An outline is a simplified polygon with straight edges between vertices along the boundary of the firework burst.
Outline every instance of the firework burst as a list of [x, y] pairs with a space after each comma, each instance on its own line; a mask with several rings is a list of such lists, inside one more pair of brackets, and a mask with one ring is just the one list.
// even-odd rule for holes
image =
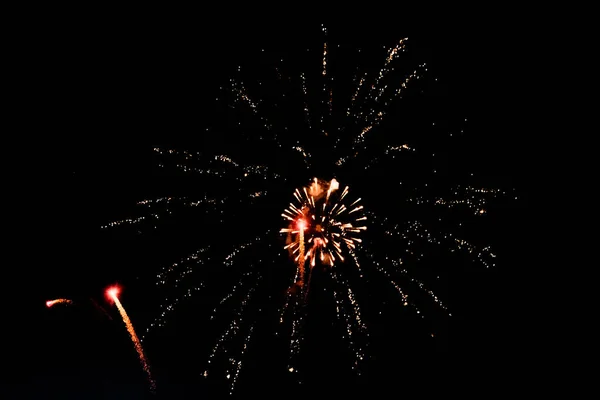
[[[159, 147], [154, 148], [162, 170], [210, 177], [218, 181], [222, 196], [196, 198], [168, 197], [140, 201], [140, 215], [104, 224], [104, 229], [133, 226], [142, 233], [145, 227], [156, 228], [158, 220], [193, 211], [200, 223], [216, 216], [218, 224], [226, 225], [240, 213], [252, 215], [255, 209], [284, 218], [283, 229], [273, 225], [261, 226], [261, 234], [252, 233], [243, 242], [232, 244], [229, 252], [223, 254], [210, 243], [203, 243], [200, 249], [157, 272], [156, 284], [163, 299], [142, 340], [159, 328], [166, 326], [170, 315], [186, 299], [206, 293], [210, 273], [204, 273], [219, 264], [233, 281], [215, 303], [209, 321], [213, 321], [225, 305], [230, 305], [231, 318], [223, 325], [207, 358], [206, 369], [197, 372], [207, 378], [218, 373], [227, 378], [231, 394], [243, 375], [243, 363], [252, 351], [252, 341], [257, 337], [264, 307], [277, 309], [281, 336], [285, 336], [289, 353], [287, 371], [296, 373], [302, 370], [298, 357], [303, 349], [314, 269], [326, 271], [319, 276], [331, 297], [341, 334], [352, 356], [352, 368], [357, 374], [368, 357], [369, 339], [369, 318], [361, 304], [368, 297], [360, 289], [376, 279], [385, 282], [397, 308], [410, 310], [419, 321], [427, 316], [452, 316], [450, 302], [435, 290], [440, 284], [425, 281], [431, 274], [421, 274], [427, 248], [462, 255], [483, 268], [493, 267], [496, 256], [489, 246], [472, 243], [450, 229], [429, 226], [418, 218], [418, 206], [442, 220], [451, 212], [473, 218], [485, 218], [490, 204], [507, 193], [499, 189], [458, 185], [443, 190], [420, 180], [402, 180], [396, 162], [411, 163], [416, 157], [437, 160], [434, 153], [426, 148], [388, 135], [382, 127], [388, 116], [396, 111], [392, 106], [408, 95], [428, 70], [426, 62], [403, 69], [395, 66], [408, 47], [408, 38], [403, 38], [381, 55], [382, 65], [356, 74], [346, 100], [337, 100], [333, 78], [336, 74], [335, 47], [327, 43], [327, 31], [323, 28], [325, 42], [321, 49], [315, 71], [295, 71], [287, 77], [276, 67], [272, 79], [263, 83], [257, 75], [245, 80], [239, 66], [221, 97], [227, 110], [236, 110], [237, 127], [225, 126], [222, 131], [236, 141], [231, 151], [247, 142], [256, 142], [263, 153], [234, 155]], [[264, 265], [277, 265], [288, 274], [285, 288], [278, 297], [263, 283], [266, 278]], [[376, 194], [365, 190], [377, 176], [385, 175], [384, 189]], [[292, 197], [271, 200], [271, 194], [285, 190]], [[304, 124], [301, 135], [291, 135], [293, 123]], [[281, 117], [282, 112], [291, 114], [299, 109], [297, 121]], [[265, 304], [256, 299], [269, 290], [270, 304]], [[376, 213], [362, 202], [380, 203]], [[228, 232], [242, 233], [243, 227], [234, 224]], [[285, 166], [272, 158], [284, 154]], [[218, 127], [206, 128], [208, 136], [218, 131]], [[287, 257], [287, 265], [280, 257], [282, 249]], [[379, 130], [381, 134], [379, 141], [372, 140]], [[297, 178], [298, 174], [305, 174], [302, 183]], [[398, 219], [398, 212], [409, 209]], [[282, 243], [276, 241], [278, 229]]]
[[[338, 199], [332, 198], [332, 194], [339, 188], [339, 183], [334, 178], [328, 183], [320, 182], [315, 177], [312, 184], [308, 188], [298, 189], [293, 193], [297, 204], [290, 203], [290, 207], [286, 209], [282, 216], [291, 223], [287, 228], [283, 228], [279, 233], [288, 233], [286, 247], [292, 256], [296, 255], [294, 259], [303, 270], [304, 261], [308, 261], [311, 267], [315, 266], [317, 260], [333, 266], [336, 259], [343, 262], [342, 245], [350, 250], [354, 249], [362, 240], [356, 236], [362, 231], [366, 230], [366, 226], [356, 226], [359, 222], [368, 219], [359, 212], [364, 208], [359, 204], [360, 198], [346, 206], [343, 202], [349, 191], [349, 187], [345, 187]], [[303, 274], [299, 270], [298, 275], [299, 282], [303, 282], [304, 278]], [[308, 251], [304, 251], [308, 246]]]

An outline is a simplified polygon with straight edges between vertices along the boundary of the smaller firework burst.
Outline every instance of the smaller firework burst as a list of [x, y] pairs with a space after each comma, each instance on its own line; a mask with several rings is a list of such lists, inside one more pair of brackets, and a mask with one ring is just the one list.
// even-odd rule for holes
[[357, 235], [367, 228], [361, 224], [367, 219], [362, 213], [363, 206], [359, 204], [360, 198], [350, 203], [346, 200], [350, 187], [345, 187], [340, 194], [338, 181], [334, 179], [328, 182], [314, 178], [310, 186], [295, 190], [293, 194], [296, 202], [289, 205], [282, 215], [289, 223], [288, 227], [281, 229], [280, 233], [288, 234], [285, 247], [298, 265], [298, 271], [295, 282], [302, 285], [304, 281], [304, 265], [307, 261], [312, 269], [319, 260], [322, 264], [333, 266], [336, 261], [344, 261], [343, 246], [352, 251], [361, 240]]

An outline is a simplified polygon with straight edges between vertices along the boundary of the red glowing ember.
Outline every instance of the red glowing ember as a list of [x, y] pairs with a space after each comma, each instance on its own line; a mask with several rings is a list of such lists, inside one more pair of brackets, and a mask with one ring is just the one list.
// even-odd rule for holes
[[117, 297], [120, 292], [120, 288], [117, 286], [113, 286], [108, 288], [107, 287], [106, 294], [110, 299], [118, 298]]

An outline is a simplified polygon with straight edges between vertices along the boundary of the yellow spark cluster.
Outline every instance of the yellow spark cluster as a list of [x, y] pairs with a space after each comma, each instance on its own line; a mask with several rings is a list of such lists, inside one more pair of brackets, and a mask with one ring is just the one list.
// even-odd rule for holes
[[385, 66], [387, 67], [387, 66], [394, 58], [398, 56], [399, 52], [404, 50], [405, 46], [404, 42], [408, 40], [408, 38], [404, 38], [399, 41], [399, 42], [395, 47], [389, 50], [388, 58], [387, 58]]
[[[210, 319], [213, 320], [219, 306], [233, 298], [240, 288], [250, 284], [251, 286], [246, 292], [239, 304], [235, 309], [233, 318], [226, 329], [222, 333], [217, 340], [209, 356], [203, 376], [208, 376], [209, 368], [212, 362], [224, 345], [232, 341], [241, 330], [244, 323], [246, 309], [262, 278], [261, 274], [250, 271], [243, 274], [240, 279], [225, 295], [213, 311]], [[225, 258], [223, 264], [229, 268], [233, 263], [242, 250], [247, 249], [269, 236], [270, 230], [267, 233], [258, 237], [254, 240], [238, 246], [230, 253]], [[244, 342], [243, 348], [239, 357], [239, 361], [230, 357], [230, 362], [236, 369], [233, 378], [230, 390], [233, 391], [242, 366], [241, 360], [245, 352], [253, 330], [253, 323], [250, 331]], [[226, 370], [226, 378], [231, 379], [232, 375]]]
[[248, 277], [252, 277], [255, 273], [253, 271], [244, 273], [237, 283], [233, 285], [230, 291], [226, 293], [226, 295], [222, 298], [217, 306], [213, 310], [211, 314], [210, 320], [214, 320], [217, 314], [219, 307], [226, 303], [229, 300], [237, 293], [240, 288], [244, 287]]
[[[185, 172], [189, 172], [201, 174], [206, 175], [211, 175], [216, 176], [221, 178], [230, 177], [231, 175], [223, 171], [218, 169], [214, 169], [206, 168], [207, 169], [192, 167], [187, 165], [181, 164], [177, 164], [176, 167]], [[247, 166], [243, 168], [243, 174], [236, 178], [237, 181], [242, 181], [250, 176], [256, 175], [260, 176], [265, 180], [269, 179], [268, 171], [268, 167], [264, 166]], [[277, 179], [281, 178], [281, 175], [274, 173], [272, 175], [273, 178]]]
[[158, 147], [156, 147], [152, 150], [160, 155], [167, 156], [179, 156], [187, 160], [192, 160], [197, 158], [201, 156], [201, 152], [193, 152], [186, 150], [165, 149]]
[[251, 193], [250, 196], [251, 198], [255, 198], [264, 197], [267, 193], [267, 191], [256, 191], [258, 192]]
[[163, 302], [160, 306], [160, 313], [147, 328], [142, 340], [143, 341], [153, 327], [164, 327], [166, 322], [166, 316], [170, 313], [175, 310], [176, 305], [190, 297], [195, 293], [205, 288], [205, 283], [201, 282], [198, 286], [189, 288], [182, 294], [177, 297], [172, 299], [169, 297], [165, 298]]
[[244, 243], [238, 246], [230, 253], [225, 257], [224, 264], [226, 267], [230, 267], [233, 263], [236, 256], [242, 251], [261, 241], [264, 236], [257, 236], [257, 237], [250, 241]]
[[351, 105], [348, 107], [347, 112], [347, 116], [351, 116], [351, 110], [354, 105], [359, 93], [361, 88], [362, 88], [367, 76], [366, 72], [363, 77], [360, 80], [357, 86], [357, 88], [354, 94], [351, 99]]
[[[192, 201], [189, 200], [185, 197], [165, 197], [154, 199], [146, 199], [138, 202], [136, 205], [145, 207], [152, 210], [160, 206], [164, 206], [164, 207], [153, 213], [135, 218], [129, 218], [111, 222], [105, 225], [101, 226], [101, 229], [106, 229], [126, 225], [134, 225], [139, 224], [144, 221], [152, 221], [156, 222], [165, 216], [174, 214], [169, 207], [172, 203], [178, 203], [187, 207], [197, 207], [203, 205], [217, 206], [226, 204], [227, 197], [219, 200], [205, 196], [203, 199]], [[215, 209], [207, 209], [206, 212], [213, 212]], [[157, 225], [153, 225], [153, 229], [157, 229]]]
[[130, 225], [137, 224], [146, 219], [145, 215], [140, 217], [134, 218], [129, 218], [121, 220], [111, 222], [105, 225], [101, 226], [101, 229], [106, 229], [126, 224]]
[[228, 176], [228, 174], [227, 174], [221, 170], [208, 168], [206, 169], [201, 168], [193, 167], [183, 164], [176, 164], [175, 167], [183, 171], [183, 172], [196, 173], [204, 175], [211, 175], [223, 178]]
[[327, 44], [325, 41], [324, 45], [323, 58], [323, 68], [322, 75], [325, 76], [326, 76], [327, 55]]
[[[408, 296], [403, 290], [402, 288], [394, 278], [388, 268], [385, 268], [375, 257], [372, 253], [365, 252], [367, 256], [371, 259], [376, 270], [383, 274], [398, 293], [401, 298], [403, 306], [410, 306], [415, 310], [416, 314], [419, 314], [424, 319], [424, 316], [416, 305], [411, 301], [409, 301]], [[386, 260], [388, 259], [386, 256]]]
[[215, 205], [220, 204], [218, 205], [223, 205], [227, 202], [228, 198], [226, 197], [219, 200], [205, 196], [204, 199], [186, 202], [185, 205], [188, 205], [192, 207], [198, 207], [198, 206], [206, 204]]
[[349, 302], [352, 306], [353, 314], [354, 312], [354, 317], [358, 325], [361, 330], [366, 331], [367, 328], [365, 324], [361, 318], [361, 314], [360, 307], [358, 303], [355, 298], [354, 294], [349, 286], [346, 283], [346, 288]]
[[169, 197], [163, 197], [161, 198], [153, 199], [149, 199], [143, 200], [138, 202], [137, 205], [147, 205], [165, 202], [167, 202], [167, 203], [173, 200], [175, 198]]
[[[477, 261], [487, 268], [494, 265], [491, 260], [497, 257], [491, 251], [490, 245], [479, 250], [466, 240], [457, 238], [451, 233], [441, 234], [436, 236], [423, 227], [419, 221], [408, 222], [402, 229], [398, 224], [386, 230], [387, 218], [380, 219], [372, 213], [367, 213], [373, 218], [375, 222], [383, 227], [385, 234], [393, 237], [398, 236], [406, 240], [406, 253], [416, 257], [416, 261], [420, 260], [423, 254], [416, 254], [412, 249], [419, 239], [435, 245], [444, 245], [451, 252], [462, 251], [473, 256], [473, 261]], [[402, 267], [404, 263], [401, 258], [391, 260], [385, 255], [385, 262], [380, 262], [381, 257], [376, 257], [368, 251], [368, 247], [363, 247], [361, 251], [371, 259], [375, 268], [385, 276], [400, 295], [404, 306], [410, 306], [423, 318], [424, 316], [414, 302], [409, 300], [403, 288], [394, 276], [402, 276], [432, 299], [438, 307], [448, 312], [448, 307], [432, 290], [428, 289], [424, 283], [409, 274], [408, 270]], [[482, 193], [493, 194], [502, 192], [494, 189], [476, 189], [469, 187], [464, 191], [475, 193]], [[449, 317], [453, 315], [448, 313]]]
[[[436, 304], [441, 308], [447, 311], [449, 309], [445, 305], [432, 290], [428, 289], [423, 282], [409, 275], [408, 271], [406, 269], [402, 269], [398, 272], [407, 277], [408, 280], [416, 285], [420, 289], [431, 297]], [[393, 260], [392, 265], [397, 268], [402, 264], [402, 260]]]
[[246, 351], [252, 336], [254, 329], [254, 323], [250, 328], [248, 333], [243, 343], [243, 347], [241, 352], [239, 356], [239, 361], [235, 362], [234, 359], [236, 369], [231, 383], [230, 390], [229, 394], [232, 395], [233, 393], [242, 367], [243, 357]]
[[310, 157], [310, 153], [307, 153], [303, 147], [299, 146], [293, 146], [292, 149], [302, 154], [303, 158], [304, 161], [308, 168], [309, 166], [310, 168], [310, 164], [309, 160], [311, 156]]
[[364, 128], [363, 129], [360, 134], [361, 140], [364, 140], [364, 135], [370, 131], [373, 127], [372, 125], [371, 125]]
[[[384, 151], [384, 155], [387, 156], [391, 154], [392, 159], [396, 159], [397, 153], [404, 152], [415, 152], [417, 149], [413, 148], [406, 144], [398, 146], [390, 146]], [[380, 161], [380, 157], [374, 157], [368, 162], [367, 162], [364, 168], [366, 170], [372, 167]]]
[[[234, 316], [228, 327], [223, 332], [216, 342], [207, 361], [208, 365], [204, 372], [204, 377], [208, 376], [208, 369], [211, 363], [223, 345], [231, 341], [237, 334], [239, 332], [244, 321], [244, 314], [249, 303], [256, 289], [256, 286], [252, 286], [248, 291], [234, 312]], [[257, 285], [262, 278], [259, 274], [257, 281]], [[230, 379], [230, 374], [227, 374], [227, 378]]]
[[216, 155], [214, 159], [220, 161], [234, 165], [235, 167], [239, 167], [240, 165], [232, 160], [230, 157], [223, 155]]
[[[324, 44], [323, 55], [323, 66], [322, 75], [325, 76], [326, 76], [327, 55], [327, 43], [325, 40]], [[327, 36], [327, 29], [324, 27], [322, 27], [322, 29], [324, 33], [325, 36]]]
[[[336, 285], [342, 288], [347, 294], [347, 299], [341, 296], [338, 290], [334, 289], [333, 293], [336, 306], [336, 314], [338, 319], [344, 323], [346, 330], [344, 338], [347, 342], [349, 347], [354, 354], [354, 363], [352, 367], [357, 373], [360, 373], [359, 365], [365, 358], [365, 351], [364, 347], [368, 341], [368, 333], [366, 327], [361, 319], [360, 308], [354, 297], [354, 295], [347, 282], [342, 282], [336, 272], [332, 271], [331, 276]], [[351, 309], [352, 315], [346, 310]], [[365, 343], [365, 345], [361, 345], [360, 342]]]
[[386, 149], [385, 154], [389, 154], [391, 152], [397, 151], [401, 151], [408, 150], [415, 151], [415, 149], [410, 147], [406, 144], [399, 146], [391, 146]]
[[301, 73], [302, 84], [302, 88], [304, 96], [304, 109], [306, 120], [309, 130], [312, 129], [311, 125], [311, 121], [309, 109], [307, 101], [307, 97], [306, 78], [304, 73]]
[[[418, 221], [414, 221], [409, 223], [404, 231], [400, 231], [396, 225], [392, 230], [385, 231], [386, 234], [392, 236], [401, 236], [406, 239], [409, 246], [416, 242], [410, 238], [421, 239], [433, 244], [440, 245], [443, 243], [448, 246], [450, 252], [461, 251], [474, 255], [481, 264], [487, 268], [495, 266], [495, 263], [491, 259], [497, 258], [495, 254], [491, 252], [491, 246], [484, 247], [480, 250], [469, 242], [463, 239], [454, 237], [452, 233], [443, 234], [443, 237], [434, 235], [430, 232]], [[406, 251], [412, 253], [408, 247]]]
[[[206, 246], [208, 247], [201, 248], [192, 254], [184, 258], [179, 261], [174, 263], [169, 266], [163, 268], [156, 278], [157, 278], [156, 285], [159, 286], [167, 284], [168, 275], [175, 271], [177, 269], [182, 266], [187, 266], [190, 271], [193, 266], [200, 264], [205, 261], [201, 258], [210, 248], [210, 246]], [[183, 274], [187, 276], [187, 273]]]
[[238, 83], [235, 79], [230, 79], [230, 82], [235, 93], [240, 97], [237, 98], [247, 103], [252, 110], [255, 114], [258, 112], [257, 107], [258, 107], [257, 103], [253, 102], [247, 94], [245, 89], [242, 83]]
[[[388, 50], [388, 56], [385, 61], [384, 65], [381, 69], [379, 73], [375, 83], [372, 87], [372, 89], [379, 86], [380, 82], [384, 77], [390, 70], [389, 65], [399, 54], [399, 53], [404, 51], [406, 46], [404, 42], [408, 40], [408, 38], [400, 39], [400, 42], [394, 47]], [[379, 94], [375, 99], [377, 100], [378, 96], [380, 96], [387, 86], [387, 85], [380, 89]]]
[[422, 197], [409, 198], [407, 201], [412, 202], [418, 205], [427, 204], [433, 204], [439, 206], [444, 206], [450, 208], [461, 207], [465, 207], [473, 211], [473, 215], [482, 215], [486, 213], [486, 207], [489, 201], [500, 195], [506, 195], [506, 192], [498, 189], [493, 189], [466, 187], [463, 188], [459, 186], [454, 190], [453, 195], [459, 197], [452, 199], [442, 198], [440, 197], [433, 199]]
[[[419, 71], [423, 70], [426, 71], [426, 63], [424, 63], [419, 65], [412, 73], [408, 75], [398, 88], [390, 99], [390, 101], [400, 96], [407, 87], [410, 82], [415, 79], [420, 79]], [[386, 114], [382, 111], [377, 111], [375, 107], [372, 107], [369, 112], [369, 114], [365, 117], [365, 121], [367, 121], [372, 125], [378, 125], [383, 119]], [[385, 91], [388, 87], [388, 85], [383, 85], [379, 90], [377, 95], [375, 96], [374, 101], [378, 102]], [[385, 101], [384, 105], [386, 106], [389, 104]]]
[[420, 79], [419, 71], [422, 70], [425, 72], [427, 71], [426, 67], [426, 63], [425, 63], [418, 65], [418, 68], [413, 71], [404, 81], [396, 91], [396, 96], [400, 95], [408, 86], [409, 83], [414, 79]]
[[290, 341], [289, 350], [290, 352], [288, 368], [288, 372], [298, 372], [298, 368], [294, 368], [295, 358], [300, 353], [303, 335], [301, 334], [304, 323], [304, 310], [303, 306], [305, 297], [302, 290], [300, 290], [293, 295], [293, 308], [291, 311], [293, 317], [292, 320], [292, 330], [290, 336]]
[[246, 90], [242, 83], [238, 83], [236, 80], [232, 79], [230, 80], [232, 88], [237, 100], [248, 105], [252, 111], [253, 114], [261, 120], [263, 127], [269, 131], [273, 129], [272, 125], [263, 115], [259, 113], [258, 108], [258, 104], [253, 101], [248, 95]]
[[[168, 267], [157, 275], [158, 280], [156, 285], [163, 285], [167, 282], [172, 282], [172, 287], [177, 288], [184, 279], [195, 270], [206, 262], [210, 261], [210, 257], [201, 258], [203, 254], [210, 248], [206, 247], [189, 256], [185, 259]], [[180, 294], [176, 297], [166, 297], [160, 305], [159, 314], [146, 330], [146, 336], [153, 327], [164, 327], [167, 314], [171, 313], [180, 302], [190, 297], [195, 293], [205, 288], [205, 282], [200, 282], [198, 286], [188, 288], [184, 293]], [[262, 240], [265, 235], [257, 237], [253, 240], [242, 244], [237, 247], [222, 260], [225, 267], [231, 267], [236, 257], [242, 250], [246, 249]], [[166, 280], [168, 274], [182, 266], [186, 266], [184, 270], [180, 271], [178, 276], [171, 281]]]
[[[292, 290], [288, 290], [286, 296], [285, 300], [280, 312], [280, 324], [284, 322], [284, 316], [290, 305], [290, 300], [292, 300], [292, 297], [294, 293]], [[293, 278], [289, 283], [289, 287], [293, 287], [292, 286], [298, 279], [298, 270]]]
[[420, 314], [423, 319], [424, 316], [416, 305], [412, 302], [408, 300], [408, 295], [404, 293], [401, 287], [392, 276], [389, 271], [381, 266], [379, 262], [375, 262], [375, 266], [377, 270], [386, 276], [389, 280], [389, 281], [396, 290], [401, 297], [403, 306], [411, 306], [415, 310], [416, 314]]
[[[364, 146], [366, 133], [370, 132], [374, 128], [379, 125], [386, 115], [385, 111], [371, 105], [368, 112], [365, 116], [362, 110], [357, 114], [353, 115], [357, 122], [364, 121], [365, 125], [355, 139], [353, 145], [353, 153], [349, 156], [341, 157], [337, 160], [336, 165], [341, 166], [350, 158], [356, 157], [359, 153], [359, 148]], [[389, 50], [388, 55], [383, 66], [374, 82], [370, 86], [370, 90], [367, 97], [367, 101], [371, 101], [378, 104], [388, 85], [381, 85], [381, 81], [390, 69], [389, 64], [398, 56], [399, 52], [404, 51], [406, 38], [404, 38], [393, 48]], [[409, 82], [414, 79], [419, 79], [419, 71], [423, 68], [426, 72], [425, 63], [423, 63], [408, 76], [389, 100], [393, 100], [401, 94], [403, 89], [406, 88]], [[366, 74], [360, 81], [352, 100], [351, 105], [347, 111], [347, 116], [350, 116], [352, 107], [366, 79]], [[388, 106], [388, 101], [385, 101], [383, 106]], [[373, 98], [373, 92], [377, 93]]]
[[[341, 166], [350, 158], [356, 157], [359, 153], [359, 148], [364, 146], [366, 134], [379, 125], [386, 115], [386, 112], [382, 110], [377, 110], [376, 107], [372, 107], [367, 115], [363, 117], [361, 112], [359, 116], [355, 116], [356, 119], [364, 119], [366, 125], [355, 139], [353, 145], [354, 152], [350, 156], [340, 157], [336, 163], [336, 165]], [[408, 82], [415, 78], [419, 80], [418, 69], [416, 69], [401, 85], [400, 89], [397, 90], [391, 100], [400, 95], [403, 89], [407, 87]], [[379, 103], [379, 99], [388, 85], [386, 85], [380, 89], [379, 94], [375, 97], [374, 101]], [[418, 67], [424, 68], [425, 64], [423, 64]], [[384, 106], [388, 106], [388, 102], [385, 102]], [[374, 84], [371, 88], [375, 88]]]
[[[222, 178], [234, 177], [234, 179], [241, 182], [250, 177], [256, 176], [261, 177], [265, 180], [270, 179], [282, 179], [281, 175], [275, 172], [271, 172], [268, 167], [261, 165], [241, 165], [230, 157], [226, 155], [217, 155], [206, 161], [212, 165], [216, 163], [220, 164], [225, 163], [235, 168], [238, 172], [237, 176], [231, 174], [230, 171], [224, 170], [221, 165], [217, 165], [213, 168], [202, 168], [193, 166], [186, 164], [176, 163], [175, 167], [185, 172], [196, 173], [206, 175], [210, 175]], [[191, 153], [186, 151], [170, 150], [165, 150], [157, 147], [153, 150], [162, 155], [175, 156], [183, 157], [187, 160], [201, 161], [202, 157], [201, 153]]]

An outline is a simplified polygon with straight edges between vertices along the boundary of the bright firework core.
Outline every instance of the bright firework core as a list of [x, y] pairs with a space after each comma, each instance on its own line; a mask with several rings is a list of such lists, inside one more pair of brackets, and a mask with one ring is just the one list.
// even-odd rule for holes
[[301, 271], [305, 261], [309, 261], [312, 268], [318, 260], [323, 264], [333, 266], [336, 261], [344, 261], [344, 248], [351, 252], [361, 240], [358, 236], [362, 230], [367, 230], [363, 223], [367, 218], [362, 214], [363, 206], [359, 204], [360, 198], [352, 202], [348, 201], [349, 186], [339, 191], [339, 183], [334, 179], [328, 182], [314, 178], [310, 186], [295, 190], [294, 195], [295, 201], [281, 214], [289, 223], [288, 228], [284, 228], [279, 232], [288, 234], [285, 248], [289, 250], [295, 261], [301, 264]]
[[111, 299], [113, 300], [118, 298], [118, 294], [120, 293], [120, 288], [116, 286], [111, 286], [113, 287], [109, 287], [106, 291], [107, 296]]

